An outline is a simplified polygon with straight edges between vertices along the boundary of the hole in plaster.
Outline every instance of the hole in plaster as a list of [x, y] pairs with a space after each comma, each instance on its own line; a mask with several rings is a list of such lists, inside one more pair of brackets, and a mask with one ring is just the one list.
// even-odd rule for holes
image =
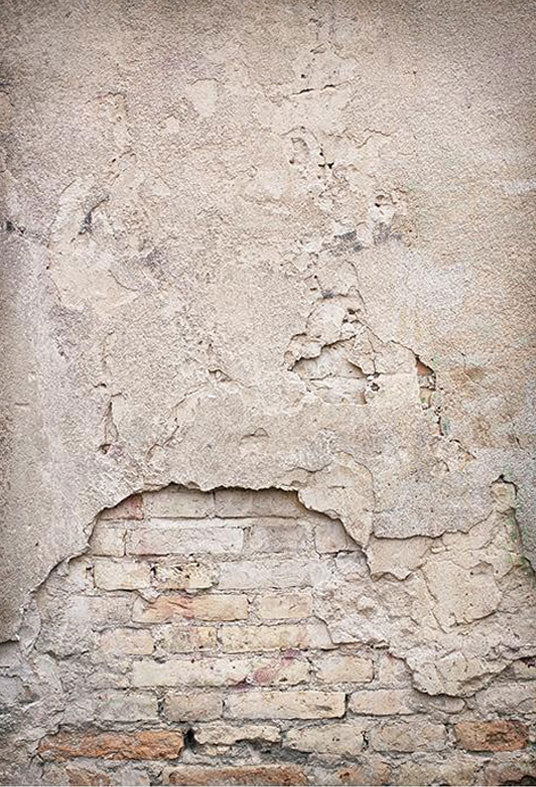
[[[325, 670], [340, 670], [340, 663], [325, 661], [336, 650], [325, 622], [315, 614], [315, 592], [333, 581], [335, 556], [362, 552], [338, 521], [303, 507], [295, 492], [270, 489], [218, 488], [208, 491], [173, 485], [131, 496], [99, 515], [84, 554], [59, 565], [35, 594], [41, 625], [32, 653], [38, 660], [46, 654], [54, 668], [63, 709], [39, 747], [44, 760], [82, 755], [61, 751], [69, 737], [123, 734], [124, 730], [180, 731], [185, 752], [203, 748], [196, 736], [199, 723], [232, 718], [239, 726], [256, 715], [256, 703], [264, 702], [258, 692], [271, 691], [284, 705], [287, 691], [300, 694], [304, 703], [314, 701], [319, 707], [304, 709], [305, 717], [338, 718], [345, 714], [344, 691], [326, 687]], [[275, 708], [266, 712], [268, 742], [276, 742], [272, 717], [289, 730], [294, 723]], [[351, 675], [340, 674], [331, 682], [352, 682]], [[352, 649], [346, 644], [343, 649], [347, 656]]]

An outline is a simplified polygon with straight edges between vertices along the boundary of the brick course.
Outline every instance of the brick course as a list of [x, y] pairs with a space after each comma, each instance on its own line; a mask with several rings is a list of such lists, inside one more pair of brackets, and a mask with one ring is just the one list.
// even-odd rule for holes
[[[357, 596], [354, 619], [331, 622], [322, 616], [322, 600], [332, 581], [343, 577], [358, 583], [367, 568], [358, 548], [339, 522], [302, 508], [295, 495], [278, 490], [217, 490], [213, 493], [172, 487], [133, 497], [102, 514], [91, 537], [88, 552], [68, 565], [69, 593], [45, 586], [40, 642], [46, 663], [56, 653], [57, 676], [68, 703], [59, 731], [42, 737], [38, 753], [50, 783], [147, 784], [159, 778], [163, 784], [325, 784], [329, 785], [482, 782], [530, 778], [533, 772], [522, 757], [530, 756], [528, 727], [536, 708], [533, 689], [534, 667], [530, 659], [519, 660], [501, 678], [478, 690], [468, 703], [460, 697], [432, 696], [415, 691], [407, 664], [383, 647], [365, 647], [359, 630], [377, 615], [372, 600]], [[21, 679], [2, 675], [3, 701], [14, 706], [30, 698]], [[386, 581], [399, 592], [392, 575]]]

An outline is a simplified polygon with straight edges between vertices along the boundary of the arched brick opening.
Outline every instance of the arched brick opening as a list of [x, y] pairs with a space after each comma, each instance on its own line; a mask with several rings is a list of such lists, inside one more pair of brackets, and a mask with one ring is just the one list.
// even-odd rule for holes
[[55, 572], [39, 592], [37, 601], [42, 622], [36, 648], [57, 658], [66, 709], [55, 732], [42, 738], [37, 749], [46, 772], [83, 772], [86, 781], [99, 772], [116, 784], [127, 765], [132, 779], [132, 762], [163, 770], [165, 783], [251, 783], [305, 783], [304, 761], [319, 748], [326, 755], [353, 759], [363, 750], [365, 725], [348, 707], [348, 697], [374, 678], [372, 653], [360, 645], [334, 645], [326, 623], [315, 615], [315, 591], [330, 585], [336, 555], [360, 551], [339, 522], [303, 508], [295, 492], [219, 488], [208, 492], [172, 485], [129, 497], [113, 509], [103, 511], [96, 522], [86, 554], [71, 560], [66, 571]]

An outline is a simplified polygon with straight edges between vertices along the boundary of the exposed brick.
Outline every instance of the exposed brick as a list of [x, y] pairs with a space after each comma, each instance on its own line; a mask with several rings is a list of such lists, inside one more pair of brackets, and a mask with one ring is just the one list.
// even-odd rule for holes
[[131, 619], [133, 602], [133, 599], [122, 596], [95, 596], [87, 598], [89, 610], [89, 617], [94, 628], [106, 627], [112, 625], [116, 626], [129, 623]]
[[209, 721], [221, 717], [223, 709], [223, 694], [202, 691], [188, 693], [172, 694], [167, 695], [164, 702], [164, 716], [170, 720], [179, 722], [196, 721]]
[[182, 653], [215, 649], [217, 646], [217, 628], [210, 626], [203, 626], [181, 627], [171, 624], [160, 628], [156, 635], [159, 643], [164, 652], [173, 653]]
[[188, 659], [173, 659], [163, 662], [144, 660], [133, 663], [132, 684], [138, 687], [167, 686], [229, 686], [247, 683], [254, 685], [274, 684], [280, 682], [290, 685], [306, 680], [309, 673], [308, 663], [295, 658], [276, 657], [252, 658], [229, 657], [219, 656], [219, 657]]
[[497, 712], [517, 714], [522, 713], [536, 713], [536, 690], [530, 682], [506, 682], [504, 683], [496, 683], [477, 693], [476, 698], [476, 705], [482, 715], [492, 714]]
[[165, 782], [171, 785], [190, 785], [194, 787], [201, 785], [250, 785], [254, 787], [258, 785], [307, 785], [307, 778], [305, 772], [298, 766], [291, 764], [277, 765], [273, 764], [259, 765], [219, 766], [215, 767], [200, 765], [182, 765], [166, 772], [164, 776]]
[[150, 565], [128, 560], [124, 558], [120, 560], [108, 560], [104, 559], [95, 561], [94, 571], [95, 585], [100, 588], [107, 590], [131, 590], [149, 587], [151, 583]]
[[454, 725], [454, 729], [457, 745], [471, 751], [511, 751], [524, 748], [528, 741], [528, 727], [520, 721], [514, 720], [501, 720], [488, 721], [462, 721]]
[[284, 552], [295, 552], [307, 542], [308, 530], [307, 526], [288, 519], [274, 519], [268, 518], [255, 520], [251, 529], [248, 546], [251, 552], [277, 553]]
[[320, 553], [335, 553], [341, 551], [350, 551], [359, 549], [358, 545], [348, 534], [340, 522], [327, 519], [323, 522], [316, 524], [314, 532], [316, 550]]
[[105, 732], [93, 731], [75, 732], [61, 731], [54, 735], [45, 737], [39, 744], [38, 752], [43, 759], [59, 761], [79, 757], [118, 759], [174, 759], [178, 757], [183, 747], [183, 735], [178, 731], [144, 730], [132, 732]]
[[70, 766], [66, 768], [66, 772], [68, 783], [72, 787], [84, 787], [85, 785], [101, 787], [105, 785], [111, 785], [113, 774], [107, 771]]
[[174, 560], [154, 564], [154, 585], [160, 589], [193, 590], [210, 588], [217, 581], [217, 571], [215, 567], [198, 561], [182, 562]]
[[201, 725], [195, 728], [195, 739], [199, 744], [231, 745], [242, 740], [262, 740], [272, 742], [279, 742], [281, 735], [279, 730], [276, 726], [261, 724], [247, 724], [233, 725], [222, 722]]
[[324, 683], [361, 683], [370, 681], [373, 677], [373, 663], [370, 659], [351, 654], [339, 653], [325, 654], [317, 657], [314, 663], [316, 667], [318, 680]]
[[370, 748], [377, 751], [413, 752], [418, 751], [437, 751], [446, 747], [446, 729], [444, 725], [416, 719], [406, 722], [387, 723], [370, 731], [368, 736]]
[[320, 622], [319, 623], [262, 625], [254, 626], [223, 626], [221, 634], [221, 639], [224, 650], [231, 652], [282, 650], [290, 648], [306, 649], [311, 648], [330, 648], [334, 647], [325, 624]]
[[247, 517], [258, 516], [292, 518], [300, 517], [307, 514], [306, 510], [299, 502], [295, 493], [272, 489], [260, 490], [228, 489], [217, 489], [215, 493], [216, 515], [222, 517]]
[[378, 679], [379, 683], [389, 686], [399, 686], [403, 685], [408, 686], [411, 684], [411, 676], [406, 664], [402, 659], [399, 659], [386, 652], [379, 654], [378, 661]]
[[141, 629], [123, 628], [116, 628], [102, 633], [100, 637], [100, 651], [105, 655], [115, 655], [119, 656], [130, 655], [148, 655], [152, 653], [153, 647], [153, 640], [150, 631]]
[[[130, 667], [130, 660], [125, 660], [117, 661], [113, 660], [111, 664], [109, 663], [99, 669], [94, 669], [88, 677], [87, 681], [89, 688], [100, 690], [109, 689], [130, 688], [130, 679], [127, 671]], [[97, 662], [101, 657], [94, 657]]]
[[379, 759], [377, 755], [360, 755], [358, 763], [352, 763], [336, 769], [329, 769], [325, 767], [316, 766], [313, 771], [311, 783], [324, 786], [335, 785], [361, 786], [384, 785], [394, 784], [389, 763]]
[[250, 690], [230, 695], [226, 702], [227, 714], [234, 718], [271, 719], [306, 719], [340, 717], [344, 715], [345, 709], [345, 695], [341, 692], [325, 692], [312, 690], [294, 691]]
[[312, 614], [312, 594], [310, 590], [297, 590], [284, 593], [275, 593], [258, 596], [255, 600], [255, 611], [259, 618], [270, 620], [275, 619], [301, 619], [310, 617]]
[[286, 735], [284, 745], [288, 747], [302, 751], [339, 755], [355, 755], [360, 753], [364, 746], [363, 734], [366, 728], [362, 723], [351, 721], [335, 723], [325, 723], [315, 726], [292, 729]]
[[245, 561], [221, 564], [220, 587], [224, 589], [246, 589], [283, 588], [313, 586], [329, 578], [330, 574], [328, 565], [321, 561], [302, 559], [288, 559], [281, 558], [269, 560]]
[[148, 492], [144, 494], [146, 513], [147, 517], [178, 518], [202, 518], [212, 515], [214, 508], [214, 500], [213, 493], [171, 485], [164, 489], [153, 492]]
[[413, 697], [412, 692], [401, 689], [378, 689], [374, 690], [365, 690], [352, 693], [349, 704], [349, 709], [355, 713], [369, 715], [383, 715], [410, 714], [414, 712], [413, 705]]
[[118, 721], [147, 721], [156, 719], [158, 715], [158, 705], [156, 695], [151, 692], [111, 690], [103, 692], [99, 692], [96, 696], [96, 708], [95, 717], [97, 721], [105, 720]]
[[443, 759], [436, 755], [432, 757], [419, 757], [413, 753], [409, 761], [401, 763], [394, 783], [402, 785], [424, 785], [439, 784], [454, 787], [461, 785], [469, 785], [474, 783], [482, 763], [478, 758], [456, 752], [451, 752]]
[[146, 602], [141, 599], [136, 599], [133, 610], [133, 620], [142, 623], [154, 623], [165, 622], [180, 618], [196, 620], [219, 620], [226, 621], [244, 619], [248, 616], [248, 601], [245, 595], [219, 594], [206, 594], [201, 596], [171, 595], [162, 595], [152, 602]]
[[248, 684], [260, 686], [268, 686], [278, 684], [294, 685], [300, 683], [308, 681], [310, 672], [310, 666], [308, 661], [299, 659], [293, 655], [280, 657], [274, 656], [270, 658], [256, 658], [252, 660], [252, 669], [248, 679]]
[[508, 753], [501, 754], [499, 760], [495, 757], [487, 761], [484, 770], [484, 784], [489, 785], [509, 785], [536, 784], [536, 758], [533, 751], [521, 752], [517, 751], [510, 754]]
[[89, 543], [92, 554], [96, 555], [122, 557], [125, 552], [125, 547], [126, 527], [117, 524], [105, 521], [98, 521], [94, 529]]
[[171, 523], [157, 527], [144, 527], [131, 531], [127, 535], [127, 553], [137, 555], [157, 555], [180, 554], [188, 555], [199, 554], [223, 554], [238, 553], [242, 550], [244, 537], [242, 528], [227, 528], [204, 525], [200, 527], [177, 527]]
[[100, 518], [107, 520], [139, 520], [143, 518], [143, 502], [141, 494], [136, 494], [127, 498], [113, 508], [106, 509], [101, 513]]
[[69, 785], [69, 787], [84, 787], [88, 786], [103, 787], [107, 785], [129, 785], [129, 787], [141, 787], [150, 785], [150, 777], [146, 770], [127, 762], [119, 764], [115, 762], [108, 763], [109, 768], [103, 767], [88, 766], [80, 764], [76, 759], [74, 762], [59, 763], [49, 762], [44, 765], [42, 778], [38, 783], [49, 785]]
[[517, 660], [512, 663], [511, 670], [512, 674], [519, 680], [536, 680], [536, 656], [534, 657], [529, 657]]

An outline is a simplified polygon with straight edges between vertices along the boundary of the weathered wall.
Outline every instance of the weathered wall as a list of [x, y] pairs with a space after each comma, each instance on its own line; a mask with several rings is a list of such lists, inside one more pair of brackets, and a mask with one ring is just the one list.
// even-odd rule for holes
[[[383, 725], [366, 727], [362, 751], [336, 755], [361, 770], [339, 780], [431, 781], [440, 766], [443, 781], [517, 781], [534, 771], [523, 726], [534, 707], [530, 659], [536, 654], [534, 484], [529, 454], [534, 430], [533, 252], [535, 3], [512, 0], [477, 2], [237, 1], [4, 2], [0, 103], [2, 191], [2, 447], [3, 559], [0, 565], [3, 724], [8, 732], [6, 780], [67, 779], [36, 752], [41, 740], [104, 721], [101, 716], [64, 717], [69, 690], [56, 675], [63, 657], [55, 650], [42, 601], [52, 590], [64, 598], [83, 593], [85, 551], [99, 513], [126, 498], [177, 484], [196, 490], [285, 490], [319, 521], [340, 523], [351, 540], [329, 558], [330, 578], [318, 578], [314, 612], [336, 647], [366, 653], [381, 691], [381, 657], [398, 660], [392, 684], [419, 697], [419, 724], [443, 725], [446, 747], [479, 734], [477, 754], [427, 754], [421, 732], [392, 747], [373, 776]], [[329, 756], [315, 748], [303, 772], [312, 783], [323, 781]], [[406, 771], [399, 745], [417, 746], [419, 772]], [[184, 719], [175, 721], [188, 744], [173, 770], [188, 762], [192, 740]], [[287, 749], [275, 742], [262, 762], [278, 763]], [[466, 733], [456, 724], [496, 723], [500, 726]], [[375, 715], [348, 704], [345, 719]], [[91, 569], [86, 579], [92, 596], [99, 574]]]
[[[507, 783], [535, 775], [530, 730], [536, 718], [535, 658], [516, 658], [507, 670], [488, 655], [485, 676], [478, 674], [479, 639], [496, 648], [502, 637], [498, 627], [512, 628], [513, 615], [523, 614], [518, 587], [527, 583], [523, 565], [509, 541], [508, 497], [498, 497], [498, 515], [459, 538], [423, 539], [409, 550], [378, 542], [366, 556], [339, 521], [307, 510], [292, 492], [219, 488], [210, 493], [172, 486], [133, 497], [101, 515], [84, 554], [55, 569], [37, 593], [25, 619], [26, 641], [20, 650], [13, 648], [3, 688], [10, 707], [3, 773], [7, 781], [52, 784], [322, 784]], [[427, 686], [432, 661], [421, 653], [448, 644], [454, 649], [439, 672], [446, 686]], [[480, 582], [479, 596], [472, 589], [475, 574]], [[455, 651], [468, 654], [461, 665]], [[494, 623], [483, 622], [493, 612]]]

